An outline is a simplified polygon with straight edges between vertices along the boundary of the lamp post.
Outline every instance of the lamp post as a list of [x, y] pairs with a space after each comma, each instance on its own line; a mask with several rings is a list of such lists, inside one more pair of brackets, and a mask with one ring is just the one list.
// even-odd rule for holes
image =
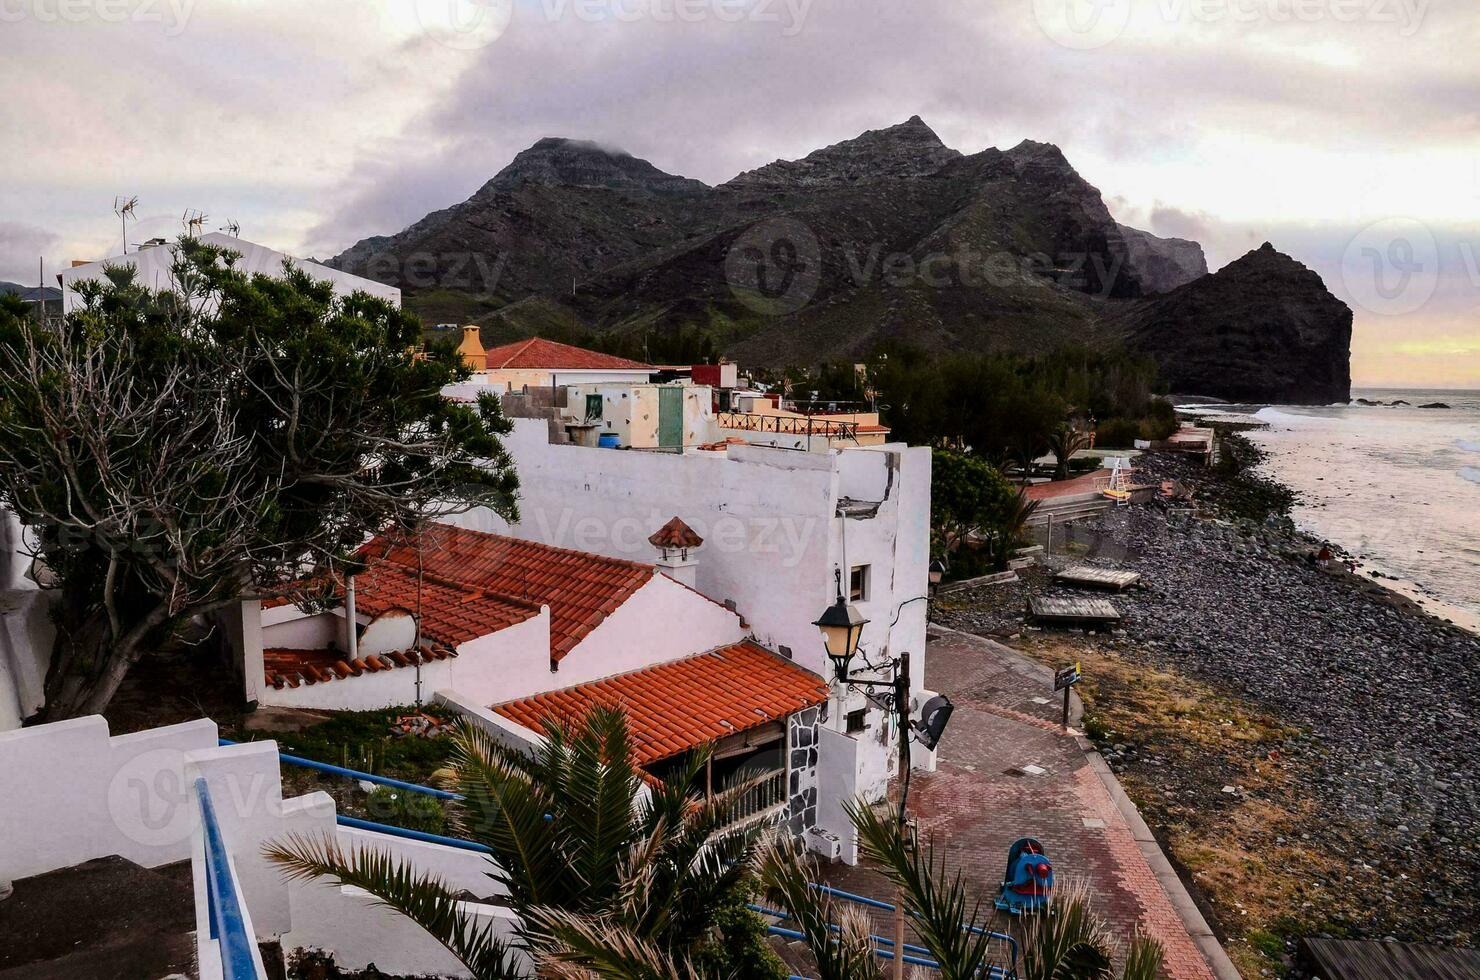
[[[906, 812], [910, 767], [910, 694], [909, 653], [904, 652], [893, 662], [894, 678], [887, 681], [851, 677], [850, 665], [859, 648], [864, 626], [869, 622], [841, 593], [841, 570], [837, 570], [837, 599], [814, 623], [822, 634], [827, 655], [834, 667], [837, 682], [847, 687], [887, 690], [886, 705], [895, 713], [899, 744], [899, 774], [901, 791], [896, 817], [897, 829], [903, 840], [906, 832]], [[904, 924], [903, 899], [900, 889], [895, 890], [894, 980], [903, 980]]]

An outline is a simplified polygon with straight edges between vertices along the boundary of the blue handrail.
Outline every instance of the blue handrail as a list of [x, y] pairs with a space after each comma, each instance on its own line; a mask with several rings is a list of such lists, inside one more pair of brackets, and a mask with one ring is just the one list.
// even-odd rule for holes
[[[893, 904], [869, 897], [848, 892], [817, 883], [811, 883], [810, 887], [826, 895], [846, 901], [886, 911], [892, 912], [896, 909]], [[1019, 954], [1019, 948], [1017, 940], [1009, 934], [984, 929], [968, 923], [962, 923], [960, 928], [974, 935], [983, 935], [1008, 944], [1011, 964], [1010, 975], [1016, 976]], [[919, 918], [918, 913], [908, 912], [913, 917]]]
[[205, 859], [208, 911], [211, 938], [217, 939], [224, 980], [261, 980], [253, 953], [254, 938], [248, 933], [236, 882], [205, 779], [197, 776], [195, 787], [200, 806], [205, 842]]
[[336, 816], [336, 822], [340, 825], [419, 841], [464, 849], [487, 854], [492, 854], [491, 848], [477, 842], [378, 823], [340, 814]]
[[[461, 794], [334, 765], [281, 752], [279, 756], [282, 762], [306, 768], [431, 796], [441, 799], [458, 800], [465, 799]], [[218, 744], [224, 746], [240, 744], [226, 739], [218, 739]]]

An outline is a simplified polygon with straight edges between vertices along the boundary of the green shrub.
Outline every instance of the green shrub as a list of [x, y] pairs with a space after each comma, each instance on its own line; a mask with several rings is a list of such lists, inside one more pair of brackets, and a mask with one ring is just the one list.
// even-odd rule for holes
[[1076, 473], [1095, 472], [1103, 466], [1103, 458], [1098, 456], [1080, 456], [1069, 461], [1069, 471]]
[[442, 801], [435, 797], [387, 786], [378, 786], [367, 795], [366, 808], [370, 820], [412, 830], [428, 833], [441, 834], [445, 832], [446, 816]]
[[1133, 448], [1134, 441], [1140, 437], [1140, 425], [1134, 420], [1123, 418], [1111, 418], [1098, 424], [1096, 430], [1096, 448]]
[[1180, 428], [1180, 422], [1174, 408], [1170, 402], [1162, 399], [1155, 399], [1151, 402], [1149, 414], [1140, 422], [1141, 438], [1152, 441], [1160, 441], [1168, 438]]
[[768, 943], [765, 921], [738, 899], [720, 909], [716, 919], [720, 935], [700, 949], [695, 957], [701, 975], [730, 978], [734, 980], [785, 980], [791, 973]]

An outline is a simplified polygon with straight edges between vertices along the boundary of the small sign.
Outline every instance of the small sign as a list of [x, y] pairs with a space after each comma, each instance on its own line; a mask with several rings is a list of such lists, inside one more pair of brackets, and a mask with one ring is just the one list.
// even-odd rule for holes
[[1080, 665], [1077, 661], [1075, 664], [1062, 668], [1056, 672], [1054, 682], [1054, 691], [1064, 690], [1078, 683], [1081, 679]]

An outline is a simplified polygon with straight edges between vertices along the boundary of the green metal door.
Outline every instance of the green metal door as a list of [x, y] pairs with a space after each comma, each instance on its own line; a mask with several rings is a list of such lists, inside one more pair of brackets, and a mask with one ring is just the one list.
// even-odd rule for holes
[[683, 444], [683, 389], [678, 386], [665, 386], [659, 388], [659, 448], [681, 449]]

